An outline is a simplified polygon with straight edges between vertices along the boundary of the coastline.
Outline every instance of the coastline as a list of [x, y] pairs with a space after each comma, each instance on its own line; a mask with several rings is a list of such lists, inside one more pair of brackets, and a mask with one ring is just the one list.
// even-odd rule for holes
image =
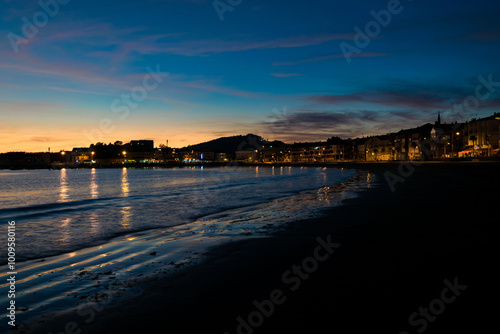
[[[366, 186], [366, 176], [355, 171], [340, 171], [336, 186], [304, 191], [258, 204], [227, 209], [220, 212], [201, 216], [190, 223], [129, 233], [113, 238], [102, 244], [98, 244], [47, 257], [39, 257], [20, 263], [20, 279], [17, 283], [20, 294], [18, 298], [19, 312], [18, 323], [20, 331], [32, 332], [27, 326], [42, 317], [47, 318], [75, 310], [74, 314], [79, 314], [86, 304], [106, 301], [106, 305], [140, 294], [140, 290], [152, 280], [160, 280], [171, 274], [202, 261], [209, 250], [224, 243], [253, 238], [264, 238], [287, 222], [305, 217], [317, 216], [323, 208], [336, 205], [345, 198], [355, 196], [358, 191]], [[325, 176], [324, 169], [319, 169], [317, 174]]]
[[[125, 168], [166, 168], [178, 168], [201, 167], [207, 168], [224, 167], [262, 166], [263, 167], [331, 167], [350, 168], [353, 166], [358, 166], [393, 165], [399, 165], [403, 161], [395, 160], [374, 161], [352, 160], [354, 161], [347, 160], [347, 161], [307, 163], [302, 162], [298, 163], [286, 162], [243, 162], [239, 161], [227, 162], [216, 162], [212, 161], [200, 162], [191, 162], [187, 163], [179, 162], [157, 163], [119, 163], [107, 164], [103, 163], [70, 165], [72, 164], [54, 164], [36, 165], [32, 166], [28, 165], [0, 165], [0, 170], [34, 170], [45, 169], [49, 170], [72, 169], [120, 169]], [[500, 163], [500, 158], [496, 157], [478, 157], [476, 158], [468, 157], [462, 158], [454, 158], [423, 160], [411, 160], [410, 163], [441, 163], [450, 164], [474, 162], [489, 162]]]
[[[398, 165], [372, 164], [364, 168], [379, 175], [381, 184], [355, 199], [348, 200], [341, 206], [329, 209], [329, 214], [321, 218], [289, 223], [287, 228], [266, 239], [240, 241], [212, 249], [207, 260], [150, 286], [143, 293], [124, 305], [104, 306], [90, 323], [80, 320], [82, 333], [190, 332], [219, 333], [237, 333], [237, 317], [245, 317], [256, 309], [252, 301], [269, 299], [271, 291], [280, 288], [284, 291], [282, 276], [291, 266], [310, 256], [316, 246], [318, 237], [326, 239], [331, 234], [332, 241], [341, 245], [329, 259], [318, 266], [296, 291], [288, 292], [286, 302], [276, 307], [272, 315], [264, 320], [263, 324], [253, 329], [256, 333], [320, 331], [325, 324], [332, 332], [355, 333], [370, 329], [398, 332], [409, 330], [408, 317], [420, 307], [438, 297], [445, 279], [452, 280], [456, 277], [469, 288], [438, 319], [429, 324], [426, 333], [443, 333], [469, 326], [477, 330], [487, 323], [488, 317], [494, 311], [477, 308], [484, 300], [489, 288], [484, 280], [491, 276], [491, 267], [482, 267], [478, 259], [492, 260], [491, 225], [473, 211], [459, 211], [470, 204], [471, 191], [484, 208], [495, 204], [495, 198], [487, 195], [487, 190], [498, 184], [498, 163], [455, 164], [450, 171], [450, 165], [432, 163], [419, 166], [392, 194], [381, 175], [386, 171], [397, 172]], [[41, 323], [30, 332], [61, 332], [73, 316], [68, 315]]]

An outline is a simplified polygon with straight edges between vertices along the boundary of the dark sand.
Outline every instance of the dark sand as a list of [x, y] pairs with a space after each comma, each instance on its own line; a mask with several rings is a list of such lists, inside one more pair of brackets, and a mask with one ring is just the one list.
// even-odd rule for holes
[[[346, 201], [344, 206], [332, 209], [326, 218], [293, 223], [271, 238], [234, 243], [215, 249], [206, 262], [187, 269], [176, 276], [157, 282], [141, 295], [123, 305], [106, 307], [95, 315], [94, 322], [87, 324], [84, 317], [71, 312], [66, 316], [43, 322], [38, 329], [32, 328], [29, 332], [54, 333], [63, 332], [67, 321], [75, 321], [83, 333], [238, 333], [236, 318], [240, 316], [246, 319], [255, 308], [252, 302], [266, 300], [274, 289], [282, 290], [287, 299], [283, 304], [275, 306], [274, 313], [260, 326], [249, 331], [242, 329], [240, 333], [396, 333], [404, 331], [415, 334], [421, 326], [411, 327], [407, 319], [421, 307], [428, 307], [430, 302], [441, 297], [445, 278], [468, 287], [433, 320], [423, 333], [484, 333], [496, 330], [497, 279], [493, 272], [498, 263], [493, 253], [498, 219], [500, 172], [500, 163], [467, 162], [463, 163], [427, 163], [415, 168], [415, 172], [402, 183], [398, 183], [393, 194], [382, 176], [385, 171], [397, 172], [399, 164], [370, 164], [344, 165], [380, 174], [380, 186], [364, 193], [362, 197]], [[329, 235], [341, 246], [293, 292], [282, 280], [283, 273], [313, 254], [319, 236], [325, 238]]]

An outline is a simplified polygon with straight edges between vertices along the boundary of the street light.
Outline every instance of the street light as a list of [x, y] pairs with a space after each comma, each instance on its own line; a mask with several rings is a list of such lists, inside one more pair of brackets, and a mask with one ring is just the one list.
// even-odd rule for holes
[[126, 161], [126, 156], [127, 152], [125, 151], [122, 152], [122, 153], [124, 157], [124, 164]]
[[91, 162], [92, 164], [94, 160], [93, 159], [95, 153], [93, 150], [91, 153]]

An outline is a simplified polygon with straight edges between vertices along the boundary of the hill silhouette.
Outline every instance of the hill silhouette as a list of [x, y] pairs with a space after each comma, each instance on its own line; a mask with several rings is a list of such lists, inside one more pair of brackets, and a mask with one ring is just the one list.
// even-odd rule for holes
[[227, 137], [223, 137], [213, 140], [194, 145], [186, 146], [180, 150], [192, 151], [190, 150], [199, 151], [207, 151], [207, 150], [216, 152], [233, 153], [237, 151], [242, 150], [257, 149], [268, 143], [262, 137], [252, 134], [245, 135], [240, 135]]

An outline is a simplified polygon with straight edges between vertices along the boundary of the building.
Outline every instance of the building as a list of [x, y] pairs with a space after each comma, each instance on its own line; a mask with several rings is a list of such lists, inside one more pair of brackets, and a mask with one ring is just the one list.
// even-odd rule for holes
[[150, 162], [156, 162], [155, 157], [154, 140], [133, 140], [129, 143], [122, 146], [122, 151], [123, 157], [126, 162], [135, 162], [139, 163]]
[[366, 161], [387, 161], [394, 160], [395, 156], [395, 150], [391, 139], [388, 135], [384, 136], [371, 137], [364, 144], [366, 152]]
[[287, 145], [281, 142], [272, 142], [274, 143], [264, 144], [259, 150], [259, 155], [258, 159], [262, 162], [267, 163], [279, 163], [290, 162], [290, 153], [288, 149], [287, 150]]
[[10, 152], [0, 154], [0, 168], [22, 168], [26, 167], [33, 168], [45, 168], [51, 166], [51, 154], [42, 152], [42, 153], [11, 152]]
[[95, 152], [93, 151], [89, 148], [72, 148], [74, 149], [70, 152], [65, 154], [68, 156], [69, 160], [66, 161], [69, 163], [75, 165], [92, 163]]
[[463, 134], [462, 138], [464, 149], [460, 152], [460, 156], [464, 157], [465, 156], [488, 157], [498, 155], [498, 152], [500, 144], [500, 113], [495, 113], [494, 115], [480, 119], [473, 119], [463, 125]]
[[212, 162], [216, 160], [216, 153], [213, 151], [209, 150], [205, 150], [199, 151], [192, 150], [190, 151], [181, 151], [180, 153], [184, 162], [192, 163], [193, 162]]
[[320, 142], [316, 143], [303, 143], [293, 144], [290, 149], [290, 159], [292, 163], [329, 163], [345, 161], [345, 152], [348, 151], [346, 145], [342, 144], [328, 144], [328, 142]]
[[431, 131], [435, 125], [428, 123], [415, 128], [403, 129], [398, 132], [389, 135], [392, 139], [394, 150], [394, 160], [429, 160], [433, 158], [433, 153], [435, 149], [435, 144], [431, 139]]
[[130, 143], [123, 145], [131, 151], [140, 152], [140, 151], [144, 151], [148, 152], [154, 150], [154, 141], [152, 140], [131, 140]]
[[250, 163], [257, 162], [258, 160], [259, 155], [259, 151], [254, 149], [247, 149], [249, 150], [244, 150], [236, 151], [235, 153], [236, 157], [236, 161], [241, 162]]
[[230, 159], [230, 155], [226, 153], [222, 152], [223, 153], [216, 153], [216, 162], [228, 162]]
[[463, 149], [463, 139], [462, 141], [463, 133], [463, 123], [453, 123], [451, 124], [443, 124], [435, 125], [432, 129], [430, 133], [430, 137], [436, 144], [433, 157], [437, 159], [446, 158], [453, 158], [458, 157], [458, 153]]

